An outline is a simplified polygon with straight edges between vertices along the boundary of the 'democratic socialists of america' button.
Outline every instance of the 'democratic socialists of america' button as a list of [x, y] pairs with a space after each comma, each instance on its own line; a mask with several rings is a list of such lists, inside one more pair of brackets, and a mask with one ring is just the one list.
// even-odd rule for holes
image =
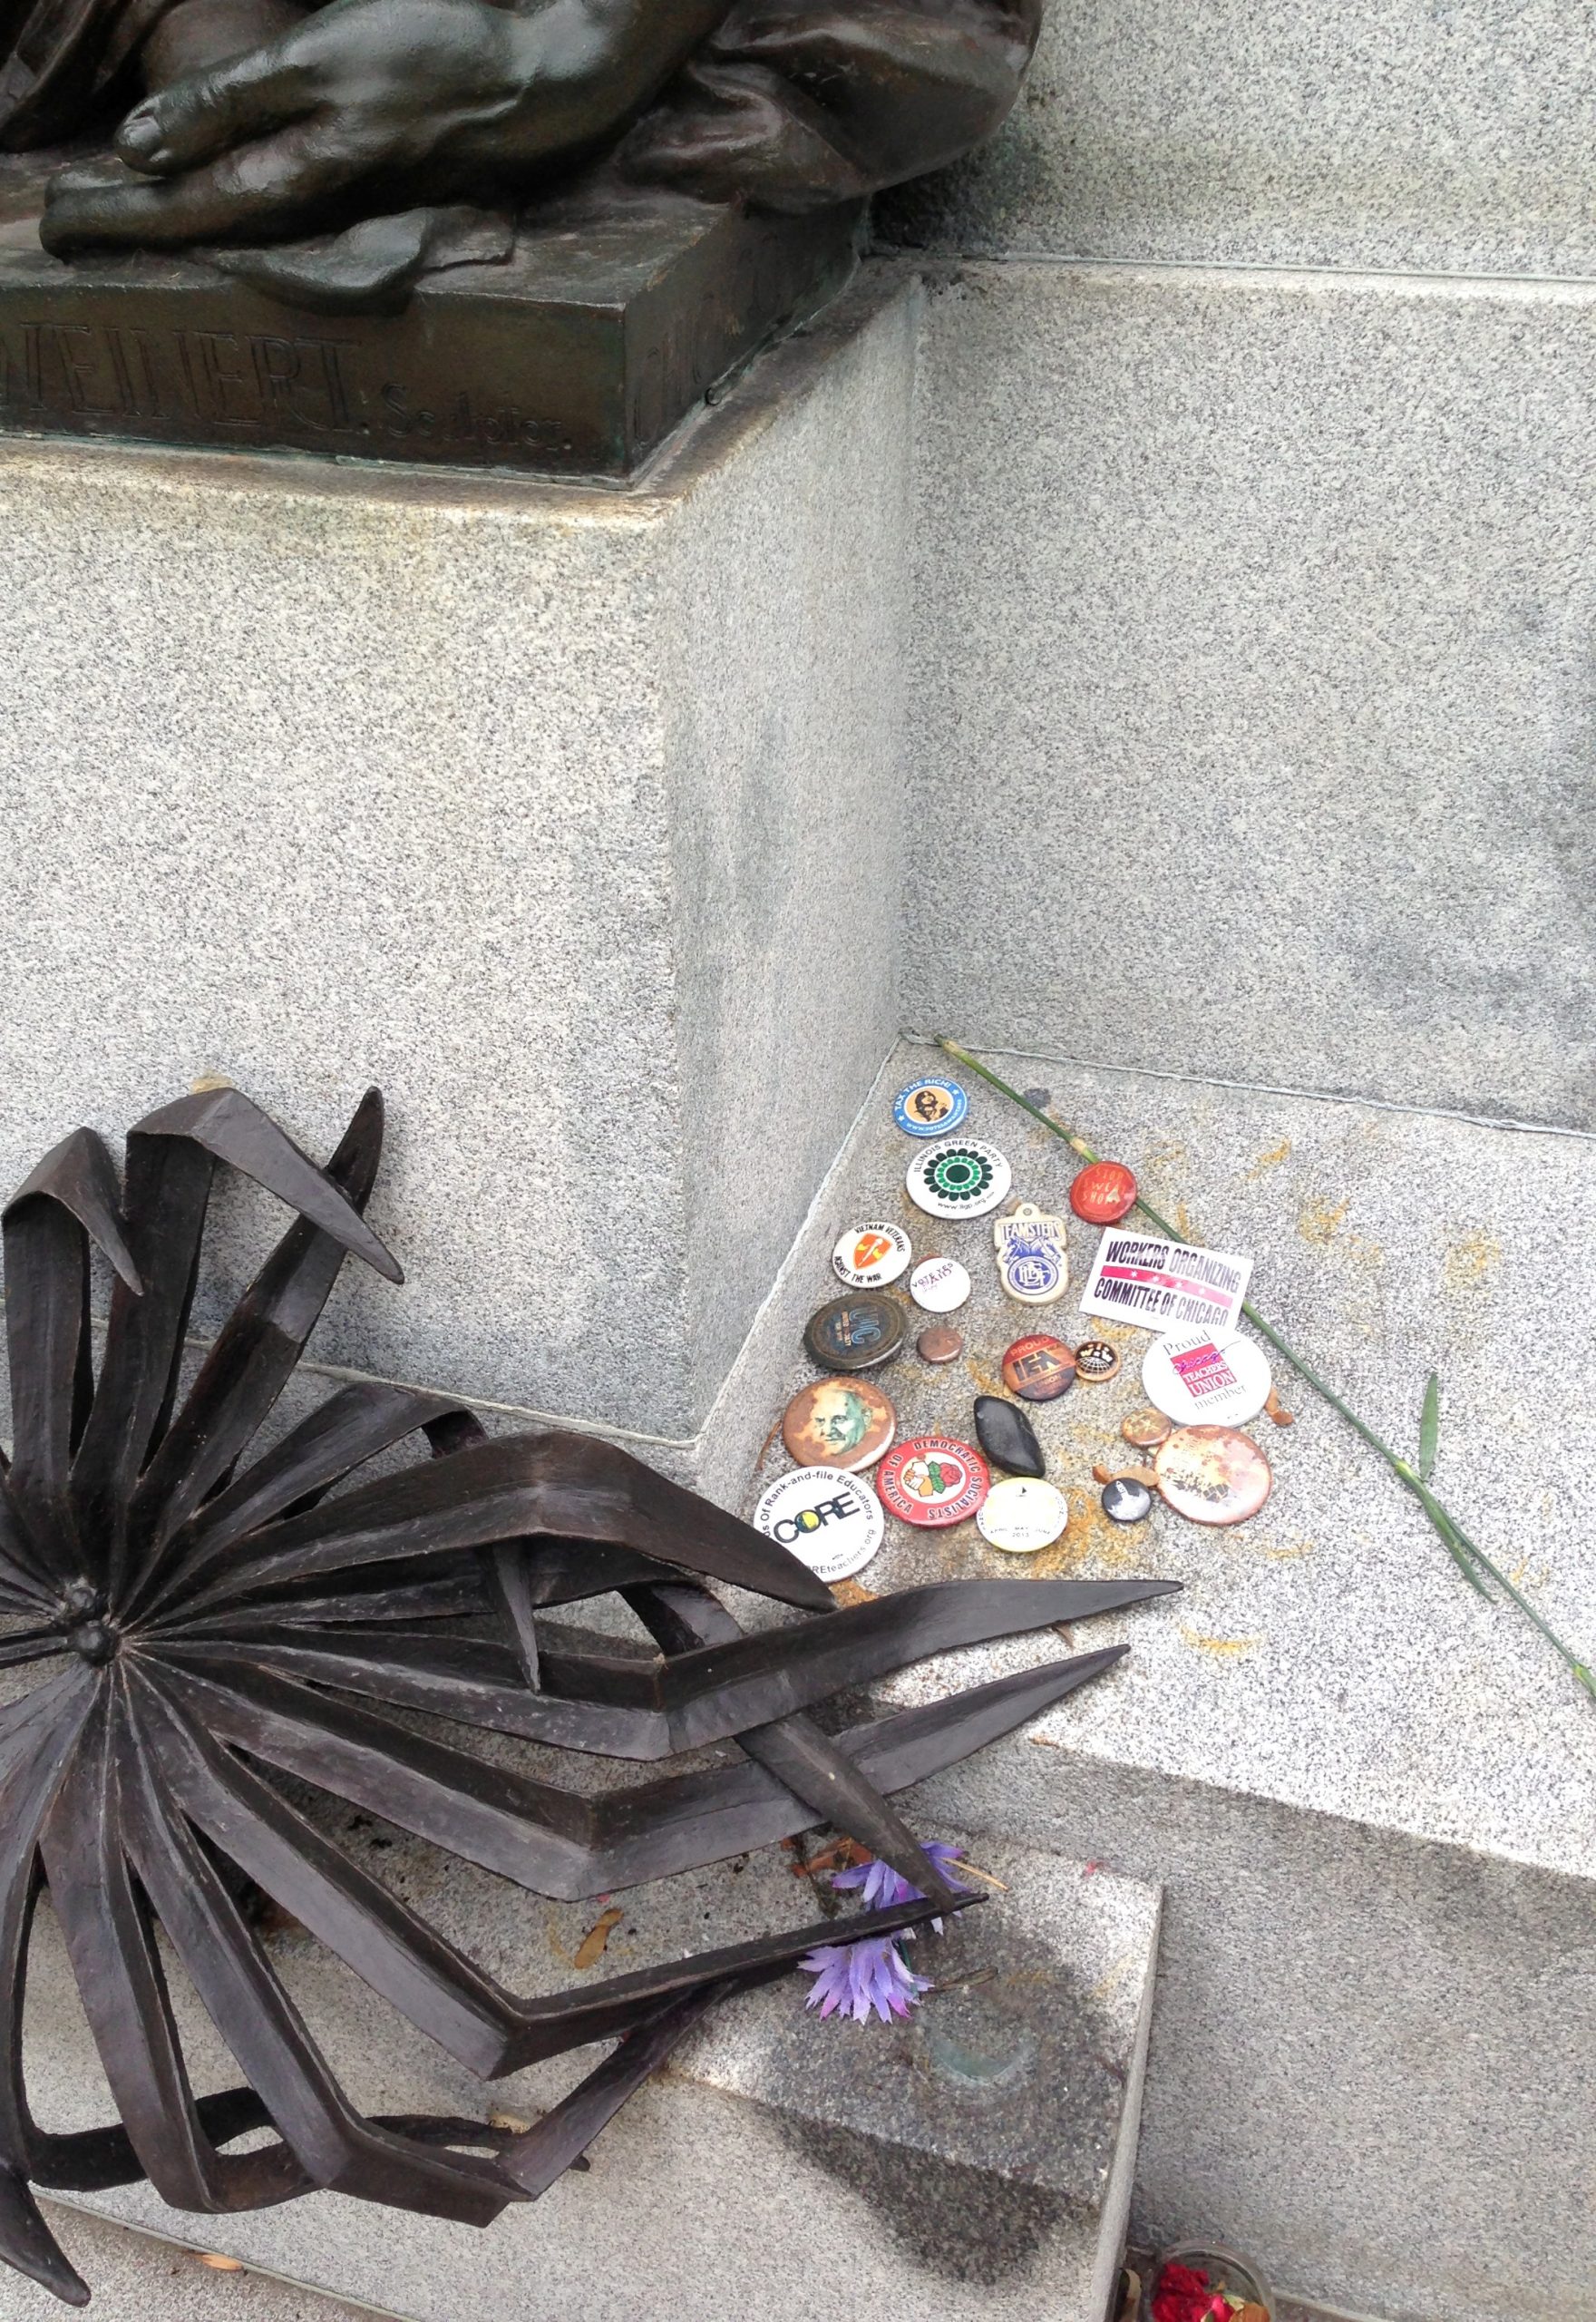
[[896, 1126], [913, 1137], [925, 1139], [945, 1135], [959, 1127], [968, 1110], [968, 1096], [958, 1084], [938, 1078], [927, 1078], [900, 1091], [895, 1101], [893, 1110]]
[[972, 1446], [955, 1439], [924, 1435], [904, 1442], [890, 1452], [879, 1472], [878, 1490], [884, 1505], [903, 1521], [920, 1527], [935, 1528], [956, 1525], [975, 1515], [988, 1496], [990, 1479], [987, 1464]]
[[822, 1581], [829, 1585], [855, 1576], [875, 1556], [884, 1536], [884, 1519], [880, 1503], [867, 1484], [834, 1467], [817, 1467], [785, 1475], [767, 1488], [759, 1500], [753, 1518], [757, 1528], [797, 1556]]
[[877, 1289], [898, 1279], [910, 1265], [912, 1253], [910, 1236], [898, 1225], [885, 1223], [850, 1229], [841, 1235], [833, 1249], [833, 1270], [842, 1282], [853, 1289]]
[[1011, 1166], [1000, 1151], [979, 1139], [948, 1139], [914, 1156], [906, 1174], [907, 1193], [918, 1207], [939, 1218], [957, 1219], [982, 1215], [996, 1208], [1008, 1195], [1012, 1180]]

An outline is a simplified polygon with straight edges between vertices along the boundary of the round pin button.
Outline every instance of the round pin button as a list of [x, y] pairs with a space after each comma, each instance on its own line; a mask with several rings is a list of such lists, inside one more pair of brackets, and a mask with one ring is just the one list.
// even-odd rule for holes
[[902, 1520], [920, 1528], [939, 1528], [959, 1524], [976, 1514], [988, 1496], [990, 1479], [986, 1463], [971, 1445], [938, 1436], [921, 1436], [896, 1446], [883, 1462], [876, 1486], [885, 1507]]
[[1263, 1410], [1272, 1390], [1270, 1366], [1260, 1347], [1238, 1332], [1199, 1328], [1163, 1337], [1147, 1349], [1141, 1369], [1143, 1387], [1153, 1405], [1178, 1423], [1243, 1424]]
[[896, 1125], [908, 1135], [923, 1140], [957, 1130], [968, 1114], [968, 1100], [965, 1091], [957, 1083], [934, 1078], [920, 1081], [900, 1091], [894, 1103], [893, 1115]]
[[893, 1300], [878, 1293], [860, 1292], [830, 1302], [811, 1317], [804, 1332], [804, 1345], [811, 1357], [823, 1371], [846, 1372], [863, 1371], [887, 1361], [900, 1349], [905, 1332], [904, 1310]]
[[939, 1256], [928, 1257], [916, 1266], [909, 1279], [910, 1293], [917, 1304], [928, 1312], [939, 1313], [951, 1312], [963, 1305], [971, 1294], [971, 1279], [966, 1268], [955, 1259]]
[[1172, 1430], [1172, 1420], [1160, 1410], [1148, 1409], [1134, 1412], [1122, 1420], [1120, 1431], [1124, 1441], [1138, 1449], [1154, 1449], [1164, 1440]]
[[989, 1213], [1007, 1196], [1012, 1182], [1012, 1168], [1004, 1155], [995, 1147], [976, 1138], [940, 1142], [912, 1159], [906, 1175], [906, 1186], [911, 1201], [927, 1213], [948, 1220], [972, 1217]]
[[990, 1546], [1013, 1554], [1031, 1554], [1052, 1544], [1064, 1532], [1068, 1521], [1068, 1507], [1062, 1494], [1051, 1483], [1025, 1478], [1010, 1478], [996, 1482], [977, 1514], [978, 1528]]
[[1078, 1173], [1072, 1183], [1069, 1197], [1075, 1215], [1089, 1223], [1104, 1226], [1120, 1222], [1135, 1205], [1138, 1188], [1134, 1174], [1121, 1163], [1100, 1161], [1087, 1166]]
[[948, 1325], [933, 1325], [921, 1332], [916, 1342], [916, 1350], [923, 1361], [932, 1365], [942, 1365], [956, 1360], [963, 1353], [965, 1341], [960, 1332]]
[[838, 1278], [853, 1289], [875, 1289], [897, 1280], [908, 1269], [913, 1254], [909, 1235], [898, 1225], [885, 1223], [850, 1229], [840, 1237], [833, 1249], [832, 1264]]
[[1101, 1339], [1088, 1339], [1080, 1342], [1075, 1351], [1076, 1373], [1083, 1381], [1104, 1383], [1116, 1376], [1121, 1367], [1121, 1356], [1112, 1343]]
[[822, 1581], [830, 1584], [855, 1576], [878, 1552], [884, 1534], [884, 1517], [879, 1499], [865, 1482], [832, 1466], [803, 1468], [776, 1479], [763, 1494], [753, 1515], [755, 1527], [795, 1554]]
[[1070, 1390], [1075, 1382], [1076, 1362], [1075, 1351], [1056, 1337], [1035, 1333], [1016, 1341], [1008, 1347], [1002, 1359], [1001, 1376], [1006, 1390], [1022, 1400], [1037, 1403], [1054, 1400]]
[[1101, 1495], [1101, 1504], [1105, 1513], [1114, 1523], [1124, 1525], [1138, 1523], [1145, 1519], [1152, 1511], [1153, 1495], [1144, 1484], [1133, 1478], [1120, 1478], [1113, 1480], [1105, 1487]]
[[1234, 1429], [1206, 1424], [1177, 1428], [1156, 1452], [1154, 1465], [1160, 1493], [1169, 1506], [1191, 1521], [1212, 1526], [1230, 1526], [1247, 1520], [1265, 1505], [1273, 1483], [1268, 1461], [1251, 1439]]
[[832, 1467], [852, 1474], [863, 1469], [881, 1458], [893, 1439], [897, 1416], [888, 1398], [863, 1378], [827, 1377], [803, 1389], [789, 1404], [782, 1420], [783, 1443], [796, 1464], [803, 1468]]

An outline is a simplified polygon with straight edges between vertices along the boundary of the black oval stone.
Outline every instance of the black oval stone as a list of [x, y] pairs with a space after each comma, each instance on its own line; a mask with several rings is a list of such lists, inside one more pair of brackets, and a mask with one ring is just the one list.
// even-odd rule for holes
[[997, 1397], [980, 1396], [975, 1401], [975, 1428], [981, 1449], [996, 1465], [1013, 1474], [1041, 1478], [1046, 1474], [1043, 1454], [1027, 1417], [1015, 1405]]

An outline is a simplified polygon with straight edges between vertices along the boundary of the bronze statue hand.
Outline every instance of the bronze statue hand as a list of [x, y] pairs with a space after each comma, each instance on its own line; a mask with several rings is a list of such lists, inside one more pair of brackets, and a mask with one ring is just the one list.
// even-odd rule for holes
[[498, 199], [532, 184], [554, 162], [569, 162], [628, 120], [724, 9], [725, 0], [560, 0], [522, 15], [474, 0], [336, 0], [277, 39], [145, 100], [125, 120], [115, 143], [126, 173], [64, 171], [53, 185], [41, 239], [56, 253], [105, 241], [152, 246], [223, 239], [267, 240], [422, 201]]

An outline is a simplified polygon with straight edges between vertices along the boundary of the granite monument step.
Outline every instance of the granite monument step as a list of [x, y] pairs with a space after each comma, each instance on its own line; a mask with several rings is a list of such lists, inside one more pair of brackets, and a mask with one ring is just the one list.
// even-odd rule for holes
[[[974, 1526], [918, 1533], [896, 1522], [858, 1584], [879, 1590], [983, 1573], [1153, 1574], [1182, 1580], [1183, 1594], [1092, 1624], [1092, 1643], [1129, 1642], [1131, 1656], [1072, 1709], [928, 1787], [941, 1810], [1167, 1884], [1162, 1965], [1138, 2179], [1137, 2225], [1149, 2242], [1214, 2234], [1257, 2255], [1280, 2291], [1396, 2322], [1464, 2322], [1491, 2298], [1529, 2322], [1591, 2322], [1596, 2244], [1566, 2194], [1595, 2158], [1580, 2095], [1596, 2026], [1596, 1705], [1521, 1615], [1471, 1590], [1406, 1491], [1282, 1361], [1275, 1376], [1294, 1426], [1253, 1425], [1275, 1474], [1262, 1513], [1233, 1531], [1199, 1528], [1160, 1507], [1138, 1527], [1107, 1520], [1091, 1467], [1136, 1464], [1118, 1424], [1145, 1400], [1139, 1362], [1151, 1333], [1080, 1313], [1079, 1294], [1099, 1232], [1070, 1218], [1071, 1290], [1055, 1306], [1015, 1306], [998, 1292], [989, 1219], [948, 1225], [916, 1210], [903, 1190], [910, 1143], [891, 1123], [893, 1092], [946, 1058], [907, 1042], [890, 1059], [760, 1326], [788, 1351], [782, 1395], [816, 1374], [801, 1345], [804, 1317], [834, 1290], [829, 1258], [838, 1233], [868, 1219], [903, 1225], [917, 1254], [959, 1257], [973, 1277], [962, 1361], [932, 1370], [906, 1350], [871, 1376], [896, 1403], [900, 1430], [972, 1438], [974, 1397], [999, 1391], [1003, 1348], [1028, 1331], [1106, 1337], [1122, 1351], [1120, 1375], [1029, 1413], [1072, 1517], [1056, 1546], [1025, 1559], [989, 1549]], [[1596, 1511], [1596, 1404], [1584, 1346], [1596, 1139], [1037, 1058], [1004, 1056], [993, 1067], [1015, 1087], [1048, 1087], [1057, 1116], [1136, 1174], [1153, 1205], [1199, 1243], [1253, 1255], [1252, 1301], [1373, 1426], [1415, 1459], [1426, 1374], [1442, 1381], [1436, 1491], [1575, 1652], [1596, 1652], [1596, 1570], [1585, 1547]], [[973, 1078], [968, 1128], [1012, 1162], [1015, 1195], [1066, 1215], [1075, 1156]], [[1027, 1665], [1039, 1648], [1021, 1639], [977, 1652], [962, 1681]], [[891, 1683], [899, 1702], [945, 1691], [952, 1668], [927, 1663]], [[746, 1487], [744, 1506], [785, 1459], [775, 1449]]]
[[[588, 2171], [565, 2177], [540, 2201], [481, 2231], [323, 2195], [251, 2215], [198, 2219], [166, 2209], [145, 2187], [93, 2198], [95, 2211], [414, 2322], [646, 2322], [696, 2314], [798, 2322], [822, 2311], [842, 2322], [994, 2322], [1023, 2313], [1058, 2322], [1105, 2322], [1124, 2245], [1154, 1976], [1159, 1904], [1156, 1888], [1024, 1842], [929, 1823], [921, 1835], [952, 1839], [980, 1871], [981, 1903], [912, 1946], [912, 1963], [932, 1985], [904, 2023], [824, 2018], [805, 2005], [812, 1980], [801, 1973], [723, 2006], [602, 2134]], [[425, 1850], [355, 1817], [339, 1823], [339, 1838], [501, 1976], [529, 1992], [553, 1989], [852, 1907], [798, 1849], [780, 1848], [616, 1897], [606, 1941], [584, 1946], [600, 1906], [546, 1903], [452, 1860], [443, 1873]], [[369, 2109], [536, 2115], [586, 2068], [578, 2058], [483, 2085], [423, 2045], [301, 1931], [276, 1937], [273, 1961], [355, 2099]], [[49, 1921], [40, 1927], [29, 2034], [42, 2118], [51, 2126], [100, 2118], [107, 2099]], [[229, 2063], [190, 1994], [178, 1989], [179, 2018], [200, 2087], [229, 2077]]]

